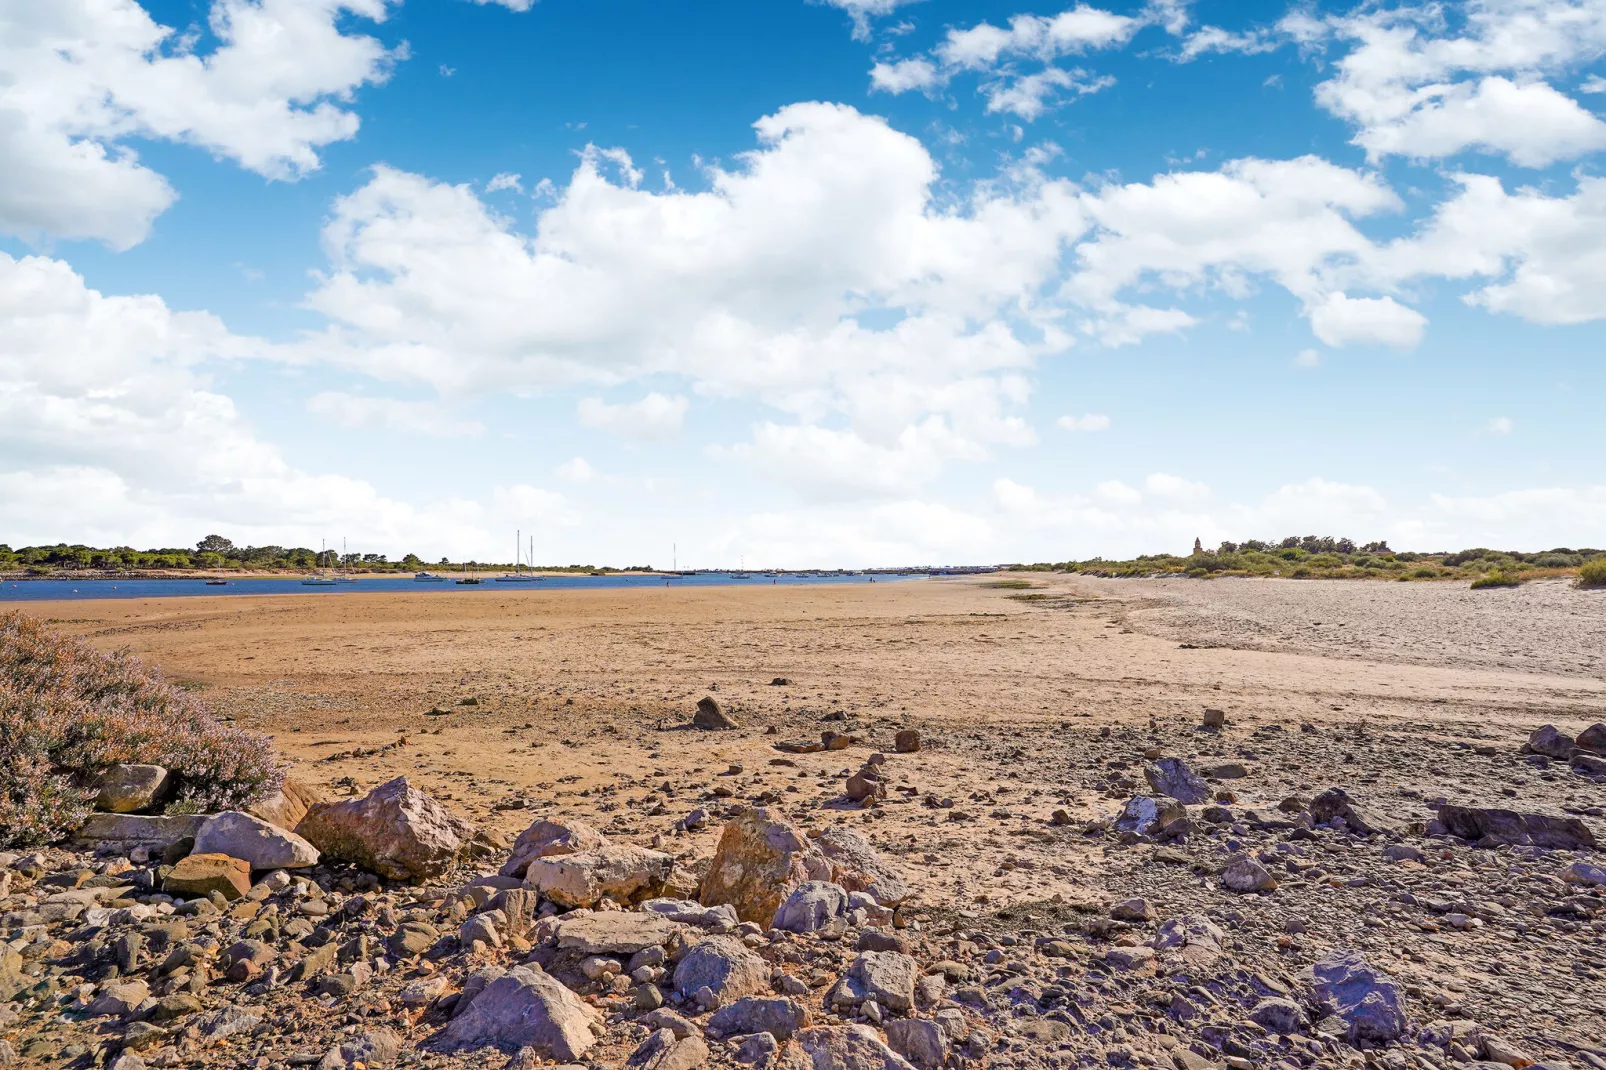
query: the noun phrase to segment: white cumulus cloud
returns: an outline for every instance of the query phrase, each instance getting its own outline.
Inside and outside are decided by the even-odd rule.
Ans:
[[[480,436],[485,430],[479,422],[456,419],[439,403],[357,395],[335,391],[318,393],[307,400],[307,407],[310,412],[327,418],[338,426],[354,430],[399,432],[437,437]]]
[[[652,440],[670,438],[679,431],[689,406],[688,398],[680,396],[668,396],[654,392],[635,402],[623,404],[609,404],[598,398],[584,398],[578,403],[577,412],[580,422],[585,426],[626,437]]]
[[[1061,428],[1068,431],[1094,432],[1108,429],[1111,425],[1110,417],[1104,414],[1089,413],[1081,416],[1064,415],[1058,418],[1056,425]]]

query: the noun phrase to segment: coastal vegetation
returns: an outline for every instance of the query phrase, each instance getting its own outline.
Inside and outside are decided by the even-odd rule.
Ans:
[[[165,680],[159,672],[128,652],[104,653],[20,613],[0,614],[0,848],[51,842],[81,826],[91,810],[100,774],[113,765],[132,763],[163,765],[175,779],[171,812],[205,812],[242,807],[277,788],[283,774],[269,739],[214,718],[199,698]]]
[[[1360,544],[1348,538],[1307,536],[1268,541],[1223,542],[1211,550],[1197,543],[1192,553],[1143,555],[1129,560],[1096,559],[1015,566],[1020,570],[1067,572],[1103,577],[1122,578],[1176,575],[1203,579],[1224,576],[1308,579],[1376,579],[1406,581],[1458,580],[1473,581],[1478,587],[1512,586],[1534,579],[1577,575],[1579,586],[1606,585],[1606,550],[1558,548],[1538,552],[1504,551],[1480,547],[1452,552],[1395,552],[1383,541]]]

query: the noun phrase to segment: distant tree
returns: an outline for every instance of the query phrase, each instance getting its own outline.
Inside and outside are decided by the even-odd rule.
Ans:
[[[202,553],[225,554],[231,552],[234,548],[232,541],[219,535],[211,534],[202,539],[197,545],[198,552]]]
[[[402,559],[402,564],[405,568],[416,569],[422,566],[425,563],[415,554],[409,553]]]

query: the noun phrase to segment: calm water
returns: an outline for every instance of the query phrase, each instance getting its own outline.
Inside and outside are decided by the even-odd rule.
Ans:
[[[0,584],[0,603],[76,599],[130,599],[205,596],[290,594],[337,595],[386,592],[429,592],[467,596],[490,594],[505,596],[524,592],[559,589],[643,587],[675,587],[801,585],[889,582],[919,577],[886,575],[868,576],[785,574],[773,577],[750,573],[745,579],[728,573],[711,573],[688,576],[613,575],[596,577],[580,575],[547,576],[537,582],[500,583],[485,575],[481,584],[459,586],[449,579],[442,583],[419,583],[408,577],[365,577],[354,583],[325,586],[304,586],[298,578],[231,579],[226,586],[208,586],[203,579],[88,580],[7,580]]]

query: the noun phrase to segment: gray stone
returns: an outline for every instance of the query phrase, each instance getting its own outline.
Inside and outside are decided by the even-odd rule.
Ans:
[[[811,1027],[796,1034],[795,1041],[809,1062],[810,1070],[912,1070],[912,1064],[888,1047],[874,1030],[860,1025]]]
[[[811,1024],[809,1012],[805,1006],[789,998],[752,996],[740,999],[721,1008],[709,1020],[706,1027],[714,1033],[726,1036],[764,1032],[784,1042],[798,1030]]]
[[[1565,850],[1574,850],[1595,847],[1596,841],[1590,829],[1579,819],[1500,809],[1444,805],[1437,808],[1437,820],[1449,834],[1475,842],[1480,846],[1534,846]]]
[[[1360,951],[1348,950],[1331,953],[1311,967],[1315,995],[1325,1012],[1338,1016],[1345,1022],[1351,1040],[1386,1043],[1397,1039],[1408,1027],[1404,996],[1398,984],[1386,975],[1368,965]]]
[[[109,1016],[126,1016],[141,1005],[150,995],[148,986],[141,980],[120,980],[105,984],[86,1008],[86,1014],[92,1017]]]
[[[1157,912],[1149,901],[1139,896],[1119,901],[1112,905],[1109,912],[1112,919],[1123,921],[1143,923],[1155,920]]]
[[[1548,724],[1535,730],[1530,736],[1524,748],[1527,752],[1544,755],[1559,760],[1566,760],[1572,753],[1576,746],[1575,738]]]
[[[1230,860],[1222,871],[1221,878],[1222,885],[1229,890],[1240,894],[1273,890],[1278,887],[1278,883],[1261,863],[1248,855],[1240,854]]]
[[[590,1028],[594,1015],[583,1001],[552,977],[531,966],[519,966],[490,982],[465,1011],[446,1027],[445,1038],[458,1046],[475,1047],[491,1044],[507,1049],[530,1047],[543,1057],[565,1062],[577,1060],[596,1043]]]
[[[1261,999],[1248,1015],[1252,1021],[1273,1033],[1288,1034],[1299,1032],[1305,1024],[1305,1015],[1300,1005],[1289,999],[1277,997]]]
[[[1565,882],[1596,887],[1606,887],[1606,867],[1583,861],[1575,861],[1562,873],[1562,878]]]
[[[590,851],[536,858],[529,863],[524,879],[527,887],[538,891],[547,899],[566,907],[592,907],[606,897],[624,905],[659,895],[673,868],[673,857],[665,853],[630,845],[608,844]]]
[[[1576,737],[1575,742],[1579,748],[1601,754],[1606,754],[1606,723],[1596,723],[1587,728]]]
[[[931,1070],[935,1070],[944,1064],[947,1052],[947,1039],[942,1029],[936,1022],[922,1019],[909,1018],[889,1022],[886,1027],[887,1040],[893,1050],[917,1066]]]
[[[1149,946],[1158,951],[1200,964],[1208,962],[1221,954],[1225,938],[1223,931],[1202,914],[1189,914],[1170,919],[1160,925],[1155,935],[1149,942]]]
[[[739,1064],[748,1065],[766,1064],[780,1051],[780,1043],[769,1033],[762,1032],[743,1036],[730,1037],[733,1060]]]
[[[733,907],[728,904],[706,906],[691,900],[658,898],[647,900],[639,904],[638,910],[661,915],[672,921],[718,931],[727,931],[735,927],[740,921]]]
[[[547,818],[535,821],[520,834],[513,845],[509,860],[500,868],[500,875],[511,877],[523,877],[530,862],[538,858],[580,853],[601,847],[607,842],[603,834],[588,824],[576,820]]]
[[[669,1029],[678,1037],[685,1037],[699,1035],[700,1031],[695,1024],[672,1010],[660,1009],[642,1016],[637,1023],[651,1030]]]
[[[872,896],[881,906],[895,906],[905,901],[911,893],[908,884],[882,856],[862,833],[846,826],[838,825],[829,828],[814,842],[829,862],[832,881],[850,892],[862,892]]]
[[[700,888],[700,901],[707,906],[730,904],[741,920],[768,926],[783,901],[797,885],[809,880],[833,880],[832,864],[815,844],[791,823],[765,809],[755,808],[744,810],[724,826],[716,851]]]
[[[738,723],[724,711],[719,703],[711,697],[706,696],[698,702],[692,723],[698,728],[709,730],[726,730],[738,727]]]
[[[906,1012],[914,1006],[914,988],[920,972],[915,960],[909,956],[894,952],[880,952],[866,951],[860,953],[850,968],[849,976],[861,985],[865,996],[896,1012]]]
[[[1164,757],[1145,767],[1145,778],[1156,793],[1172,798],[1186,805],[1200,804],[1209,801],[1212,795],[1209,785],[1189,767],[1183,759],[1172,757]]]
[[[620,955],[633,955],[650,947],[658,947],[668,943],[681,929],[680,925],[661,914],[628,911],[603,911],[588,913],[577,912],[559,921],[556,931],[559,948],[587,955],[615,954]]]
[[[834,922],[846,917],[848,906],[848,893],[840,886],[829,882],[806,881],[796,887],[777,911],[771,924],[772,928],[803,934],[821,931]]]
[[[1313,798],[1310,807],[1311,819],[1317,823],[1341,824],[1354,834],[1364,836],[1389,833],[1393,831],[1382,819],[1364,808],[1341,788],[1333,787]]]
[[[1140,835],[1150,835],[1174,821],[1187,815],[1183,805],[1170,798],[1157,799],[1149,796],[1136,796],[1129,799],[1114,822],[1113,827],[1116,832],[1130,832]]]
[[[633,1051],[625,1065],[633,1070],[692,1070],[705,1064],[709,1058],[706,1042],[700,1037],[693,1036],[681,1038],[669,1029],[659,1029],[652,1034]]]
[[[439,876],[451,868],[475,834],[475,826],[454,816],[428,795],[412,787],[405,776],[380,785],[361,799],[313,804],[296,831],[328,858],[353,862],[393,880],[421,880]]]
[[[700,989],[707,988],[724,1004],[746,996],[761,993],[768,989],[769,968],[767,963],[738,940],[728,936],[712,936],[699,941],[690,948],[675,968],[673,976],[674,987],[683,997],[692,998]]]
[[[158,848],[164,849],[194,838],[208,818],[204,815],[149,816],[125,814],[94,813],[74,835],[78,843],[100,847],[115,848],[123,853],[135,847]]]
[[[358,1064],[368,1067],[388,1066],[396,1060],[401,1048],[401,1040],[388,1029],[375,1029],[343,1042],[328,1051],[318,1065],[320,1070],[346,1070]]]
[[[244,812],[226,811],[208,820],[197,833],[194,853],[218,853],[245,860],[255,870],[303,868],[316,865],[320,857],[318,850],[302,837]]]
[[[168,769],[155,764],[121,764],[108,767],[101,776],[95,806],[97,810],[113,813],[132,813],[148,809],[164,799],[170,791],[171,781]]]

